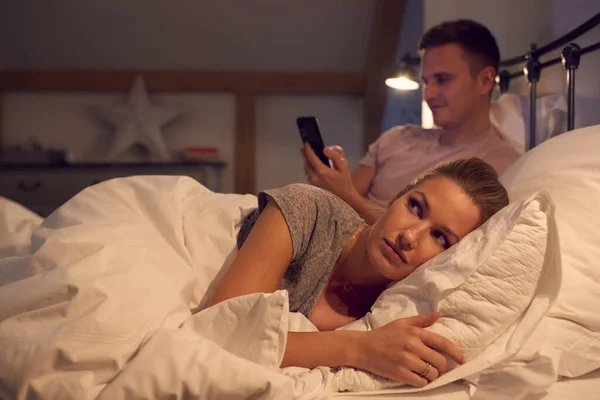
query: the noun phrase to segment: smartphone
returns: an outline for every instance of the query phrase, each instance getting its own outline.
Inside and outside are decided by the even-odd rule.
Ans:
[[[324,153],[324,143],[320,131],[317,118],[310,116],[298,117],[296,121],[303,143],[309,143],[314,152],[323,163],[331,168],[330,161]]]

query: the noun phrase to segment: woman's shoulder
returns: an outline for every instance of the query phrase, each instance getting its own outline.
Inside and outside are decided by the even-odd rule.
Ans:
[[[320,208],[328,208],[335,212],[339,211],[343,213],[349,213],[358,215],[348,204],[336,195],[326,190],[309,184],[301,183],[293,183],[277,189],[268,190],[264,191],[265,194],[270,196],[277,195],[277,197],[284,197],[292,201],[296,206],[300,207],[308,204],[316,206]]]
[[[301,183],[293,183],[277,189],[267,190],[263,192],[259,195],[259,202],[263,204],[267,203],[269,199],[273,199],[279,207],[289,223],[294,219],[301,222],[301,225],[308,229],[314,229],[317,225],[329,227],[334,230],[336,226],[354,226],[364,222],[357,212],[349,205],[336,195],[326,190],[312,185]]]
[[[317,198],[327,194],[329,192],[325,190],[309,184],[303,183],[292,183],[281,187],[272,189],[264,190],[263,192],[268,194],[274,192],[287,194],[295,196],[314,198]]]

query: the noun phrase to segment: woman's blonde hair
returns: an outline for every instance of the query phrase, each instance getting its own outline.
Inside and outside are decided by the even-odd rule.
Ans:
[[[441,177],[449,178],[459,185],[464,192],[471,198],[480,211],[480,218],[479,225],[484,223],[497,212],[506,206],[509,202],[508,193],[499,180],[498,174],[491,165],[479,158],[474,157],[467,159],[463,159],[439,164],[428,171],[410,183],[398,193],[392,202],[405,194],[423,182],[432,178]]]

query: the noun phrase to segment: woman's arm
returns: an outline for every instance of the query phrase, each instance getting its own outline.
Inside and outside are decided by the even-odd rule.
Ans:
[[[429,382],[418,374],[427,368],[425,362],[433,365],[427,376],[429,380],[435,379],[446,370],[446,361],[442,353],[446,353],[457,362],[463,362],[459,349],[446,339],[440,336],[422,329],[434,323],[440,315],[436,313],[427,315],[397,320],[375,330],[367,332],[351,331],[305,332],[289,332],[282,366],[296,366],[310,368],[318,366],[349,366],[369,371],[375,374],[416,386],[423,386]],[[274,292],[278,287],[292,257],[292,239],[283,215],[274,201],[270,200],[253,227],[244,244],[224,277],[218,286],[210,302],[211,306],[227,299],[247,294],[261,292]]]
[[[308,368],[314,368],[318,366],[326,366],[330,367],[345,366],[356,366],[360,347],[361,336],[364,332],[348,330],[341,330],[339,331],[311,332],[289,332],[284,356],[281,367],[298,366]]]
[[[252,229],[243,245],[218,286],[208,305],[213,305],[225,300],[235,297],[253,293],[271,293],[277,290],[285,272],[292,260],[292,241],[290,233],[282,213],[276,203],[270,199]]]

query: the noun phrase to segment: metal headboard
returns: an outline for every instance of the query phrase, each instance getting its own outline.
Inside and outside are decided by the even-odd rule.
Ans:
[[[529,106],[530,110],[529,127],[529,137],[527,143],[528,150],[536,146],[536,118],[537,84],[541,78],[541,70],[561,62],[566,71],[566,77],[568,89],[567,100],[568,105],[567,120],[567,131],[574,130],[575,104],[575,72],[579,66],[581,57],[596,50],[600,49],[600,42],[582,48],[573,41],[600,24],[600,12],[580,26],[574,29],[563,36],[540,48],[535,44],[531,44],[529,51],[523,55],[506,60],[500,63],[500,67],[508,67],[519,64],[526,63],[521,72],[511,73],[503,69],[496,78],[501,93],[507,92],[511,80],[524,75],[528,81],[530,89]],[[540,56],[561,47],[563,46],[561,56],[544,62],[539,61]]]

